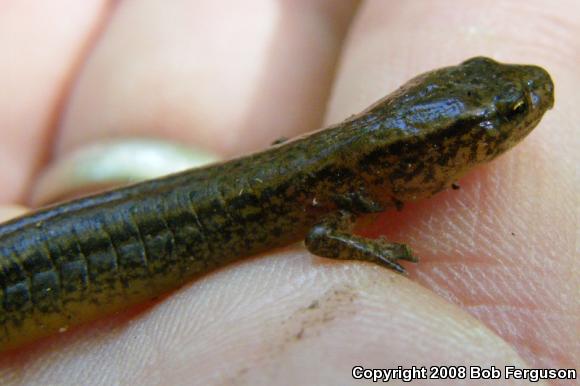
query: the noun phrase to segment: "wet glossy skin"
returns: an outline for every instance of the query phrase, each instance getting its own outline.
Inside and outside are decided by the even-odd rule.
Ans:
[[[128,307],[178,287],[192,278],[239,258],[304,239],[310,252],[326,257],[372,261],[403,272],[397,260],[417,261],[405,245],[366,239],[349,233],[356,215],[401,207],[403,202],[426,197],[448,187],[469,169],[506,151],[529,133],[553,104],[553,84],[548,74],[539,67],[500,64],[485,58],[474,58],[460,65],[429,72],[412,80],[362,113],[334,126],[272,147],[266,151],[219,164],[192,170],[48,208],[0,225],[0,350],[11,348],[54,332]]]

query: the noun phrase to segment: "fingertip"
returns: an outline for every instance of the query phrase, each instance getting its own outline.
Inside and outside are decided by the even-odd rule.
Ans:
[[[29,211],[29,208],[23,206],[17,205],[3,205],[1,206],[0,207],[0,222],[3,222],[8,221],[14,218],[24,214]]]

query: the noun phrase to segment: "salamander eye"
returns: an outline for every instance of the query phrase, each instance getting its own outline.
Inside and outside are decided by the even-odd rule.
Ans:
[[[527,107],[526,102],[524,99],[520,99],[511,106],[510,109],[511,110],[507,112],[508,118],[513,118],[519,116],[523,114],[527,111]]]

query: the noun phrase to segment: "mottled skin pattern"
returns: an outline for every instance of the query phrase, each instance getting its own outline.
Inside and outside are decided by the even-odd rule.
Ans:
[[[57,331],[155,297],[181,285],[190,279],[236,259],[304,239],[311,252],[327,257],[374,261],[403,272],[396,259],[415,260],[408,247],[381,239],[370,240],[349,233],[350,225],[357,215],[401,206],[403,202],[426,197],[448,187],[467,170],[504,152],[528,134],[553,104],[553,85],[548,74],[539,67],[500,64],[485,58],[474,58],[457,66],[440,69],[419,76],[360,114],[327,129],[276,145],[265,151],[219,164],[192,170],[48,208],[0,225],[0,350],[8,349]]]

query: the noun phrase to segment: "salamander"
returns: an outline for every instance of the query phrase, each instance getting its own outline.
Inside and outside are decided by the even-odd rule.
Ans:
[[[358,216],[401,207],[404,202],[425,198],[447,188],[472,167],[494,159],[524,138],[539,122],[545,112],[554,105],[553,83],[548,73],[538,66],[505,64],[483,57],[475,57],[457,65],[428,72],[418,76],[362,112],[340,123],[291,140],[282,141],[261,152],[47,207],[0,225],[0,350],[10,349],[58,331],[126,308],[177,288],[193,278],[237,259],[303,240],[310,253],[329,258],[373,262],[404,273],[400,260],[418,261],[409,247],[380,238],[370,239],[351,233],[352,225]]]

